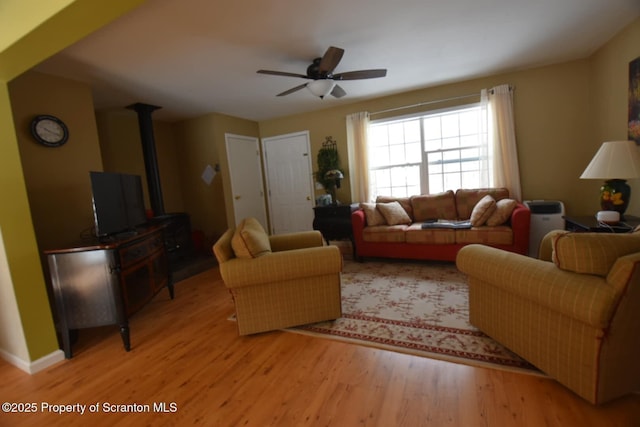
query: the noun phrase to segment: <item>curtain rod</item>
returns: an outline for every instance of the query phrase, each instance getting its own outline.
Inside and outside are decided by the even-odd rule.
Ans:
[[[481,96],[480,92],[475,94],[470,94],[430,101],[427,101],[415,104],[404,106],[392,108],[375,112],[369,113],[370,116],[390,112],[396,111],[404,109],[408,109],[432,104],[445,102],[462,99]],[[486,90],[493,95],[494,92],[494,88]],[[515,89],[513,86],[509,85],[509,90],[512,91]]]
[[[464,95],[431,101],[427,101],[415,104],[404,106],[387,109],[370,113],[370,116],[404,109],[408,109],[432,104],[445,102],[455,100],[463,99],[473,97],[480,97],[480,93],[475,93],[477,94],[472,94]]]

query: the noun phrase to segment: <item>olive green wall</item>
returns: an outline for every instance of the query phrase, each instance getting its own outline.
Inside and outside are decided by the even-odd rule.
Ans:
[[[5,0],[2,5],[3,11],[0,17],[0,100],[0,199],[4,201],[0,210],[0,234],[3,240],[0,265],[7,266],[0,275],[0,313],[0,355],[26,371],[33,372],[58,359],[60,354],[51,317],[35,236],[20,157],[8,86],[9,82],[44,59],[140,4],[143,0],[117,0],[97,3],[91,0],[54,0],[44,5],[38,0]]]

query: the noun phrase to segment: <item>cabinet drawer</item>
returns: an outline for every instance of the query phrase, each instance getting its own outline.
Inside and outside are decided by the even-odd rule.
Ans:
[[[124,268],[135,263],[140,260],[145,258],[152,250],[148,240],[143,241],[124,248],[119,251],[120,255],[121,267]]]

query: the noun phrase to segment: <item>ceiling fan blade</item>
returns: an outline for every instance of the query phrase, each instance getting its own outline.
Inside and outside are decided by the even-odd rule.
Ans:
[[[293,93],[306,87],[307,85],[307,83],[300,85],[283,92],[278,94],[277,96],[285,96],[289,94]]]
[[[336,67],[340,61],[344,53],[343,49],[331,46],[327,50],[321,60],[319,66],[319,72],[324,74],[328,74],[332,72]]]
[[[346,93],[343,88],[336,84],[332,90],[330,94],[335,97],[338,98],[340,98],[346,95]]]
[[[387,69],[371,69],[369,70],[363,70],[341,73],[333,75],[333,80],[350,80],[365,79],[374,78],[385,77],[387,73]]]
[[[292,77],[296,77],[308,79],[306,75],[294,73],[276,71],[266,70],[258,70],[257,73],[271,75],[283,76]]]

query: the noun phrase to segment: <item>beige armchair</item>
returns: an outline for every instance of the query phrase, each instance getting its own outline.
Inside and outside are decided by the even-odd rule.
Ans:
[[[591,403],[599,404],[631,392],[640,391],[640,262],[640,234],[570,233],[561,230],[547,234],[541,243],[540,260],[481,245],[470,245],[460,250],[456,261],[458,268],[468,276],[470,321],[475,326]]]
[[[341,316],[341,288],[340,275],[342,267],[342,257],[338,248],[334,246],[324,246],[321,232],[315,231],[269,236],[255,219],[249,218],[242,221],[235,230],[230,229],[215,243],[213,248],[225,286],[230,290],[234,300],[239,335],[244,335],[335,319]]]

